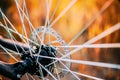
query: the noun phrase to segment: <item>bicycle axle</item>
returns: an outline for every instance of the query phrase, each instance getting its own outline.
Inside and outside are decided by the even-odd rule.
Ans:
[[[37,47],[37,49],[33,50],[30,51],[29,48],[25,47],[23,47],[23,50],[20,45],[16,44],[16,46],[21,53],[22,54],[21,57],[22,61],[12,64],[0,63],[0,66],[2,66],[2,71],[0,71],[0,75],[1,74],[12,79],[13,80],[17,80],[18,78],[18,80],[26,73],[30,73],[30,74],[39,76],[41,78],[47,76],[48,72],[44,69],[46,69],[51,72],[53,71],[52,66],[54,65],[46,66],[48,65],[55,60],[47,58],[44,58],[44,57],[55,57],[55,49],[49,46],[45,46]],[[0,39],[0,45],[3,45],[1,46],[6,47],[11,50],[16,51],[15,45],[14,44]],[[4,73],[8,73],[8,75],[7,75]],[[41,56],[45,56],[43,57],[39,57]],[[12,47],[7,46],[9,45]],[[8,69],[5,68],[7,67]],[[36,56],[37,55],[39,56]]]

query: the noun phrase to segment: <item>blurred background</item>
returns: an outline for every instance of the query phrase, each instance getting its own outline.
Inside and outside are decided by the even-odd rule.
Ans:
[[[91,24],[87,30],[85,30],[83,34],[71,44],[75,45],[78,44],[82,44],[87,41],[91,39],[107,29],[120,22],[120,0],[79,0],[55,23],[53,27],[63,38],[66,42],[67,43],[69,43],[74,36],[81,30],[85,27],[85,25],[89,22],[99,13],[99,17]],[[71,54],[72,59],[83,60],[91,61],[104,62],[109,63],[120,64],[120,48],[101,48],[103,49],[97,48],[93,48],[89,49],[85,48],[78,52],[72,55]],[[103,68],[99,67],[95,67],[86,65],[76,64],[72,64],[72,70],[77,71],[81,73],[85,74],[102,78],[108,80],[120,80],[120,70],[116,69]],[[26,5],[27,7],[30,20],[34,27],[37,28],[45,24],[46,14],[46,5],[45,0],[26,0]],[[15,4],[14,0],[0,0],[0,7],[5,14],[18,31],[20,33],[22,33],[21,21],[20,20],[16,5]],[[54,20],[72,0],[52,0],[52,4],[50,12],[50,17],[51,17],[56,7],[56,5],[58,6],[55,14],[52,20],[53,22]],[[94,43],[120,43],[120,30],[116,31],[111,34],[100,40]],[[4,52],[0,51],[0,60],[7,62],[14,62],[13,58],[12,60],[8,55],[2,55],[2,53]],[[4,29],[0,27],[0,35],[1,35],[6,38],[9,38],[8,34]],[[90,80],[90,79],[81,76],[79,77],[83,80]],[[13,34],[19,42],[21,40],[17,35]],[[3,22],[2,16],[0,13],[0,21]],[[25,23],[27,28],[28,25],[27,20]],[[30,36],[30,33],[28,29],[27,34],[28,32],[28,36]],[[102,13],[101,14],[101,9],[103,9]]]

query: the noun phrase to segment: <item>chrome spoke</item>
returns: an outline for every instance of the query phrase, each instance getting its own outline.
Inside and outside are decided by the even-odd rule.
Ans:
[[[64,14],[77,2],[77,0],[71,0],[71,1],[68,5],[59,15],[50,25],[52,27]]]
[[[78,34],[74,37],[72,39],[68,44],[69,45],[71,45],[76,39],[82,35],[85,30],[87,30],[88,27],[92,24],[93,24],[96,19],[109,7],[110,7],[110,6],[113,2],[113,0],[108,0],[103,6],[99,12],[93,17],[91,19],[83,28],[83,29],[78,32],[80,33],[76,33]]]

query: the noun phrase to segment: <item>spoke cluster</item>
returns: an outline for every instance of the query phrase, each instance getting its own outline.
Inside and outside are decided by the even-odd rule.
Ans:
[[[39,28],[32,32],[31,37],[30,39],[35,42],[35,43],[40,44],[39,47],[44,46],[42,45],[47,45],[47,47],[52,46],[56,47],[55,46],[54,44],[56,43],[60,45],[61,46],[66,46],[66,43],[65,42],[59,34],[53,29],[49,27],[41,26]],[[50,63],[48,66],[53,65],[54,65],[54,66],[56,70],[53,74],[56,75],[58,75],[59,73],[60,77],[61,77],[69,72],[67,71],[61,70],[61,68],[66,69],[66,68],[70,69],[70,62],[65,62],[63,66],[63,62],[58,60],[54,60],[56,61]],[[61,56],[65,55],[69,53],[69,48],[63,47],[62,48],[62,49],[57,48],[56,51],[55,57],[56,56],[58,58],[63,57]],[[42,35],[39,34],[44,34],[43,38],[44,37],[45,40],[48,40],[48,44],[47,42],[43,42],[44,44],[41,45],[42,42],[41,42],[42,38]],[[30,44],[32,47],[33,48],[38,45],[35,44],[30,42]],[[50,40],[49,36],[50,38],[52,36],[56,39],[54,40]],[[70,56],[66,56],[68,57],[65,57],[65,59],[70,59]],[[46,39],[46,35],[50,35],[47,37]],[[49,59],[53,59],[55,58],[50,58],[49,56]],[[41,51],[41,49],[37,50],[40,51]],[[59,67],[57,65],[58,63]],[[62,71],[59,71],[60,70]]]
[[[47,76],[48,72],[44,69],[46,69],[50,72],[54,71],[53,70],[53,64],[49,66],[46,66],[49,64],[53,62],[55,60],[51,59],[45,58],[44,57],[55,57],[55,49],[54,49],[51,47],[42,46],[41,49],[40,54],[39,52],[40,55],[39,56],[35,54],[38,54],[39,50],[39,47],[37,47],[37,50],[36,48],[32,54],[31,56],[30,51],[24,52],[22,56],[21,57],[22,61],[23,60],[19,66],[18,65],[18,69],[16,69],[16,72],[19,73],[17,74],[22,76],[25,72],[26,73],[27,72],[33,75],[36,75],[40,77],[44,77]],[[45,68],[43,68],[38,64],[40,64]],[[41,73],[39,71],[41,70],[42,72],[42,76]],[[42,56],[43,56],[43,57],[39,57]]]

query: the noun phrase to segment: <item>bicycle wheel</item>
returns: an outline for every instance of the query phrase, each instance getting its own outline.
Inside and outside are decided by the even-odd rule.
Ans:
[[[24,45],[26,45],[30,50],[34,50],[35,49],[39,46],[39,51],[37,52],[41,51],[41,47],[43,46],[53,48],[55,49],[54,57],[45,56],[47,58],[55,60],[53,61],[48,65],[45,66],[48,66],[53,65],[52,67],[52,71],[46,69],[46,67],[41,65],[38,60],[36,63],[39,63],[39,67],[38,71],[40,75],[40,76],[34,74],[34,75],[27,74],[21,78],[24,80],[25,79],[30,79],[37,80],[41,79],[62,80],[70,79],[68,80],[78,80],[82,79],[83,80],[96,79],[100,80],[107,79],[111,80],[114,79],[119,80],[120,70],[119,54],[120,48],[120,41],[119,37],[120,33],[120,17],[120,12],[118,11],[120,7],[119,5],[119,1],[110,0],[106,1],[89,0],[85,1],[73,0],[35,0],[37,1],[29,0],[11,0],[8,2],[6,0],[6,4],[9,3],[10,2],[9,8],[5,7],[0,9],[1,22],[0,23],[0,30],[1,36],[3,33],[3,36],[8,38],[16,42],[22,42],[19,44]],[[20,60],[18,55],[22,56],[20,54],[16,53],[17,55],[13,54],[8,50],[1,46],[4,51],[10,55],[15,61],[19,61]],[[42,72],[41,69],[44,68],[48,74],[48,75],[44,77]],[[39,58],[40,54],[37,54],[38,58]],[[31,53],[31,55],[35,55],[33,54]],[[110,17],[113,16],[113,18]],[[114,16],[112,15],[115,14]]]

